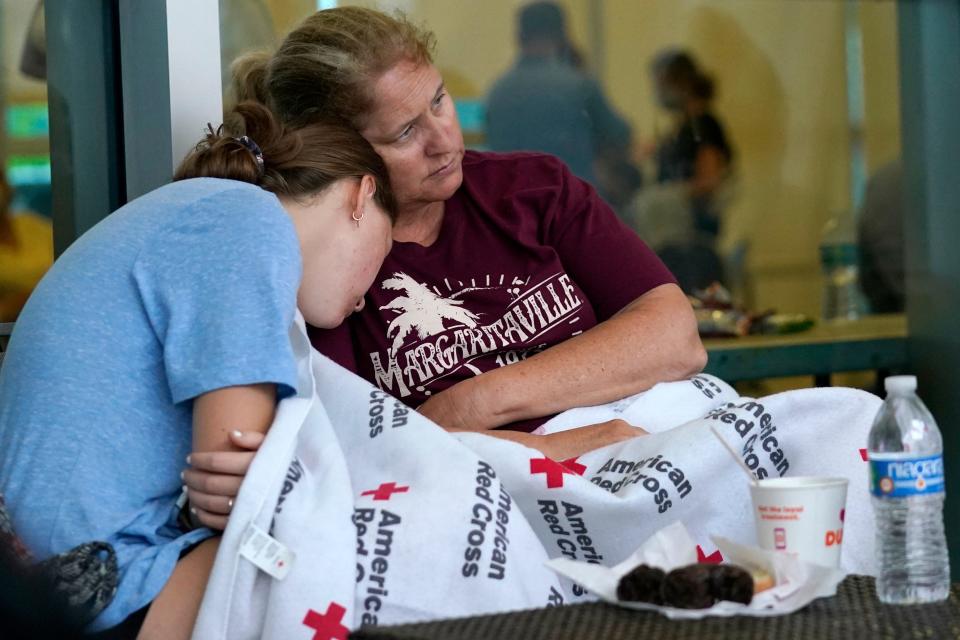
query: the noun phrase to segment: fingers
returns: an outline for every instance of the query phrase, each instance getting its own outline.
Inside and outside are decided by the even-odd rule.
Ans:
[[[206,494],[192,491],[188,491],[190,506],[198,511],[202,510],[212,515],[219,516],[229,516],[233,508],[234,502],[234,497]]]
[[[258,432],[246,432],[234,431],[229,434],[230,443],[243,451],[232,452],[199,452],[191,454],[186,460],[190,467],[184,470],[181,477],[186,488],[190,504],[190,510],[194,520],[204,526],[221,530],[225,528],[230,513],[242,482],[256,452],[264,440],[265,435]]]
[[[234,504],[234,498],[225,496],[205,494],[188,489],[188,494],[192,519],[202,525],[214,529],[221,530],[225,529]]]
[[[229,516],[232,511],[242,477],[235,477],[211,474],[199,471],[187,470],[182,477],[187,485],[187,494],[193,519],[204,526],[214,529],[221,530],[225,529]]]
[[[196,520],[204,526],[217,530],[225,530],[228,520],[227,516],[222,516],[210,513],[202,509],[196,508],[191,508],[191,512]]]
[[[251,451],[255,451],[259,449],[265,438],[265,434],[260,432],[252,431],[242,432],[237,430],[230,432],[229,437],[231,443],[240,448]]]
[[[608,445],[649,434],[644,429],[633,426],[621,419],[615,419],[606,422],[594,424],[546,435],[538,435],[509,431],[487,431],[482,433],[489,436],[510,440],[540,451],[545,455],[555,460],[560,460],[581,455]],[[460,431],[456,429],[447,429],[454,432]]]
[[[643,429],[635,428],[625,423],[622,425],[616,425],[605,430],[603,434],[599,436],[604,445],[623,442],[640,436],[649,435]]]
[[[255,451],[243,452],[200,452],[192,453],[188,458],[188,462],[193,470],[214,473],[236,475],[240,476],[245,475],[255,455]]]
[[[265,438],[264,434],[253,431],[247,432],[233,431],[228,434],[231,444],[242,451],[194,452],[186,459],[190,467],[184,470],[181,477],[186,488],[190,504],[190,510],[194,520],[205,526],[220,530],[224,529],[245,474],[248,470],[256,451],[260,448]]]
[[[616,419],[606,423],[612,426],[615,434],[622,437],[622,439],[627,439],[644,435],[649,435],[649,432],[639,427],[634,426],[621,419]]]
[[[649,432],[639,427],[634,426],[622,419],[614,419],[601,423],[596,424],[584,428],[591,429],[595,436],[612,442],[624,440],[645,435],[649,435]]]
[[[261,446],[265,438],[265,434],[253,431],[247,432],[233,431],[228,434],[231,444],[242,450],[238,452],[225,451],[207,452],[195,452],[188,456],[187,463],[194,468],[208,471],[241,475],[246,473],[254,454]]]
[[[233,498],[237,495],[244,476],[219,474],[193,469],[186,469],[181,476],[184,483],[189,490],[191,496],[196,493]]]
[[[555,459],[560,459],[582,455],[590,451],[647,434],[644,430],[632,426],[620,419],[614,419],[609,421],[577,428],[542,437],[548,440],[549,455]]]
[[[537,447],[549,457],[555,460],[560,460],[581,455],[604,445],[603,436],[604,424],[596,424],[572,429],[552,434],[537,437],[542,439],[542,444]]]

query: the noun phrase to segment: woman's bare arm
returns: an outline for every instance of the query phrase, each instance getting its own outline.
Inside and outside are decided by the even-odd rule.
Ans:
[[[610,421],[581,427],[549,435],[538,435],[514,431],[497,430],[483,432],[483,435],[513,441],[537,450],[550,458],[558,461],[576,457],[596,449],[618,442],[649,434],[645,430],[630,425],[622,420],[616,419]],[[451,433],[465,430],[450,429]]]
[[[177,563],[171,576],[162,590],[150,605],[142,626],[137,636],[138,640],[188,640],[191,636],[198,616],[199,610],[220,542],[219,536],[203,541]]]
[[[651,290],[629,304],[617,314],[586,332],[520,362],[481,374],[434,395],[418,410],[443,427],[479,431],[526,419],[551,415],[570,408],[605,403],[640,392],[660,382],[684,379],[700,371],[706,363],[706,353],[699,338],[695,317],[686,296],[675,284],[665,284]]]
[[[225,528],[229,512],[254,453],[262,441],[262,436],[273,422],[276,404],[276,387],[273,383],[222,388],[202,395],[194,400],[193,415],[193,452],[190,457],[191,468],[184,472],[184,481],[188,489],[192,513],[201,524],[218,529]]]

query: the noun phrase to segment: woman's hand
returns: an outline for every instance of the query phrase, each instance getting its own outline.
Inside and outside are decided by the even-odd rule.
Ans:
[[[633,426],[621,419],[615,419],[606,422],[582,427],[543,436],[535,436],[543,439],[545,443],[539,448],[549,457],[556,460],[563,460],[575,457],[606,446],[612,444],[649,434],[644,429]]]
[[[633,426],[620,418],[605,422],[576,428],[554,434],[540,435],[505,430],[485,431],[484,435],[517,442],[541,452],[548,457],[558,461],[576,457],[605,446],[649,434],[644,429]],[[454,432],[466,430],[454,429],[447,429]]]
[[[244,451],[193,452],[189,457],[190,468],[184,471],[183,480],[187,490],[192,519],[204,526],[219,530],[224,530],[241,484],[257,451],[265,438],[263,433],[234,431],[229,434],[230,444]]]
[[[467,379],[431,396],[428,400],[418,407],[417,411],[445,429],[463,431],[483,431],[497,426],[484,417],[482,408],[485,404],[484,399],[478,395],[480,389],[473,384],[475,379]]]

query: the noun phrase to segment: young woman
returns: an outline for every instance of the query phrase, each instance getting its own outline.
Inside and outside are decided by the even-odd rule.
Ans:
[[[295,392],[295,364],[288,336],[297,306],[312,325],[333,328],[363,306],[363,297],[390,248],[394,202],[383,161],[360,135],[347,128],[320,123],[284,131],[264,107],[248,102],[237,107],[229,132],[211,131],[177,171],[176,181],[130,202],[94,227],[65,252],[38,286],[19,318],[0,375],[0,485],[16,530],[39,560],[92,540],[105,540],[116,551],[120,587],[90,628],[109,637],[186,638],[190,634],[218,543],[208,527],[185,532],[177,526],[177,504],[188,452],[235,452],[269,428],[278,400]],[[191,508],[201,522],[215,524],[201,495]],[[221,497],[217,509],[229,511],[229,497]]]

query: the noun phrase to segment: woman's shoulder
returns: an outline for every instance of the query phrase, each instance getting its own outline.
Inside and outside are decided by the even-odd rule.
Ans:
[[[196,178],[171,183],[152,192],[133,202],[141,212],[148,216],[155,215],[161,211],[166,213],[158,220],[160,232],[173,233],[211,231],[228,235],[257,234],[274,227],[284,230],[292,225],[275,195],[253,184],[238,181],[213,178]]]
[[[142,269],[149,265],[165,265],[176,261],[237,260],[268,254],[281,261],[298,262],[299,245],[293,224],[274,195],[254,185],[237,181],[202,178],[175,182],[142,196],[105,220],[117,219],[101,234],[130,245],[135,254],[134,260]],[[104,238],[100,236],[98,246],[103,247]]]
[[[562,185],[568,171],[561,160],[549,154],[536,152],[489,152],[468,150],[464,155],[463,166],[464,182],[474,189],[504,195],[509,192]]]
[[[518,167],[553,166],[562,165],[562,161],[551,154],[533,151],[521,151],[503,152],[483,151],[468,149],[464,153],[463,165],[465,172],[469,170],[504,171],[510,171]]]
[[[257,207],[280,208],[276,196],[254,184],[229,179],[202,177],[171,182],[139,198],[146,204],[171,203],[186,208],[201,208],[208,204],[216,208],[224,200],[243,202],[246,207]]]
[[[587,184],[572,174],[561,160],[549,154],[532,152],[499,153],[468,151],[463,162],[463,186],[451,203],[454,208],[467,208],[474,217],[484,217],[495,222],[515,234],[520,232],[517,225],[539,239],[547,229],[576,208],[573,203],[588,201],[592,192]]]

